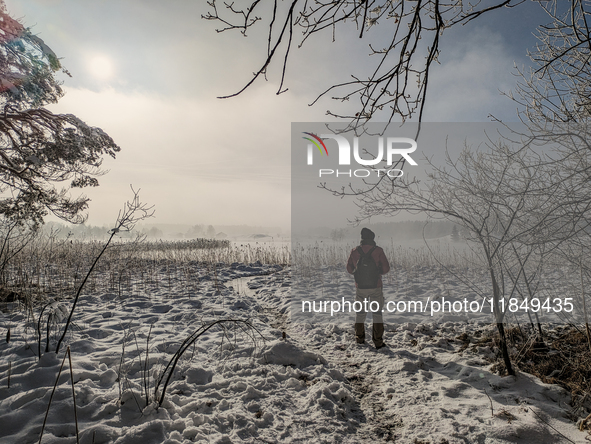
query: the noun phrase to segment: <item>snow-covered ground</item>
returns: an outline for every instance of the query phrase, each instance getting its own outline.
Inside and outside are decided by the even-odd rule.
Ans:
[[[588,442],[572,418],[569,394],[558,386],[545,384],[535,377],[520,372],[517,377],[501,377],[492,373],[488,359],[495,353],[489,346],[477,345],[477,339],[493,333],[493,327],[484,322],[448,321],[441,323],[423,322],[387,323],[385,339],[389,346],[378,351],[371,345],[354,343],[351,323],[343,318],[334,323],[291,323],[290,316],[291,270],[257,264],[208,269],[193,263],[191,275],[195,285],[186,286],[186,271],[166,274],[167,285],[133,285],[116,292],[87,293],[80,299],[67,340],[71,353],[80,443],[341,443],[395,442],[420,444],[469,443],[539,443]],[[4,304],[0,325],[11,330],[10,341],[0,344],[0,443],[37,443],[65,350],[44,353],[38,359],[37,325],[29,314],[15,306]],[[49,411],[42,442],[69,443],[77,442],[69,367],[66,359]],[[160,406],[154,392],[156,382],[185,339],[202,325],[221,319],[249,320],[255,330],[244,330],[231,323],[214,326],[198,338],[180,358]],[[432,278],[432,270],[424,268],[413,273],[418,290]],[[70,300],[50,307],[56,319],[69,309]],[[41,326],[44,350],[46,322]],[[164,381],[160,382],[158,396],[162,394]]]

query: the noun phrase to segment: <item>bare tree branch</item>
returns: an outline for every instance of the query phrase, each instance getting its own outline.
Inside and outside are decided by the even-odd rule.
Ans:
[[[327,111],[327,115],[349,120],[354,129],[379,116],[381,120],[390,122],[397,117],[404,121],[415,116],[422,121],[430,71],[440,51],[440,37],[446,29],[459,25],[464,25],[502,7],[516,7],[525,0],[500,0],[471,4],[466,5],[460,0],[365,0],[317,0],[313,2],[305,0],[291,0],[285,6],[276,1],[250,0],[226,4],[223,11],[218,8],[217,0],[208,1],[211,10],[202,18],[222,23],[223,27],[217,32],[237,30],[246,35],[247,31],[259,21],[268,21],[268,36],[266,57],[260,68],[239,92],[219,98],[233,97],[242,93],[264,74],[277,55],[287,33],[288,36],[283,56],[280,85],[276,94],[284,92],[284,82],[295,26],[301,30],[302,35],[299,47],[317,34],[327,29],[332,29],[334,41],[337,27],[346,30],[352,22],[359,33],[359,38],[366,38],[371,28],[379,25],[390,30],[389,42],[383,49],[375,49],[371,43],[369,55],[378,57],[368,78],[354,73],[351,81],[338,82],[322,91],[310,105],[317,103],[320,99],[336,92],[331,98],[350,109],[345,102],[355,99],[359,102],[352,106],[354,111],[344,112]],[[262,10],[262,16],[251,16],[255,8]]]

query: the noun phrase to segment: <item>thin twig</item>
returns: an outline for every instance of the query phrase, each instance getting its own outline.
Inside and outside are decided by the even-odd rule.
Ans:
[[[77,413],[76,403],[75,396],[74,380],[73,375],[73,371],[70,346],[68,346],[66,351],[68,355],[70,370],[71,383],[72,389],[72,393],[74,408],[74,412],[76,432],[76,436],[77,444],[79,444],[80,443],[79,438],[79,431]]]
[[[63,359],[52,391],[47,408],[39,439],[39,444],[41,444],[41,442],[44,430],[47,420],[52,400],[56,389],[58,384],[59,378],[61,374],[63,366],[65,362],[66,357],[65,353]]]
[[[491,414],[491,416],[495,417],[494,416],[493,403],[491,398],[488,394],[485,388],[484,391],[488,398],[490,402]]]
[[[149,345],[150,337],[153,326],[151,323],[147,338],[146,347],[146,357],[144,363],[144,369],[143,373],[144,385],[146,401],[146,407],[149,403],[149,389],[148,391],[149,383]]]
[[[567,437],[543,419],[530,407],[530,409],[540,420],[551,428],[568,441],[574,444],[576,444],[576,443]]]

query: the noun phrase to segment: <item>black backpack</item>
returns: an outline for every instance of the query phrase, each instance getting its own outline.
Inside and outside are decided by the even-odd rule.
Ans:
[[[379,269],[372,256],[372,254],[376,247],[372,247],[367,253],[364,253],[362,248],[358,246],[357,251],[359,252],[360,256],[354,272],[355,282],[357,283],[357,287],[361,289],[368,289],[377,288],[380,275]]]

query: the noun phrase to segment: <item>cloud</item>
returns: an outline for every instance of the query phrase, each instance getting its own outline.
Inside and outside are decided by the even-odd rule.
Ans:
[[[508,120],[516,120],[515,107],[508,98],[502,95],[500,91],[508,91],[515,85],[514,62],[501,35],[483,28],[473,28],[468,39],[463,35],[458,35],[454,40],[443,41],[444,50],[440,57],[441,65],[434,65],[430,77],[427,103],[425,111],[425,121],[478,122],[490,121],[489,114]]]
[[[252,96],[228,100],[198,100],[135,92],[123,93],[111,88],[98,92],[70,87],[58,104],[51,107],[54,112],[73,113],[91,125],[103,128],[123,148],[115,160],[105,158],[104,167],[111,171],[100,179],[101,187],[86,191],[92,200],[90,218],[92,223],[105,223],[113,219],[122,203],[130,195],[129,184],[141,189],[145,200],[156,205],[158,223],[261,223],[263,218],[266,224],[288,226],[290,216],[290,140],[291,122],[310,110],[296,97],[278,97],[272,94],[272,84]]]

